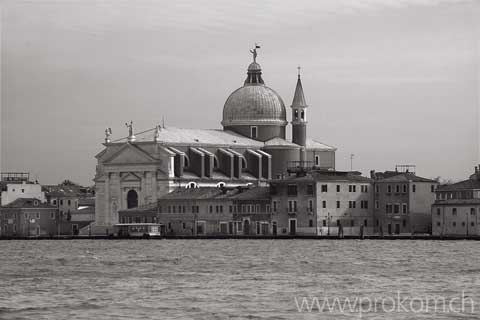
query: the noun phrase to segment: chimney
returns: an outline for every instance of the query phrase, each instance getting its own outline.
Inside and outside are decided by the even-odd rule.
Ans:
[[[371,179],[375,179],[375,170],[370,170],[370,175]]]

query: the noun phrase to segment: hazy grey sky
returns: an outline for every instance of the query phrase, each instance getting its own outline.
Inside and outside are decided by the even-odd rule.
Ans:
[[[473,171],[473,166],[479,162],[479,31],[480,3],[476,1],[390,0],[201,1],[197,0],[165,1],[3,1],[1,5],[1,126],[1,170],[29,171],[43,183],[57,183],[66,178],[85,184],[92,184],[96,162],[93,155],[101,151],[105,127],[113,127],[113,138],[126,136],[125,122],[132,119],[137,131],[153,127],[165,117],[167,126],[202,128],[220,128],[223,105],[229,94],[243,84],[251,57],[248,51],[256,41],[261,45],[257,61],[262,65],[265,82],[282,96],[287,106],[291,104],[296,81],[297,64],[302,66],[302,78],[309,111],[308,136],[337,147],[337,169],[350,169],[350,153],[355,154],[354,169],[363,171],[393,169],[395,164],[416,164],[418,174],[428,177],[463,179]]]

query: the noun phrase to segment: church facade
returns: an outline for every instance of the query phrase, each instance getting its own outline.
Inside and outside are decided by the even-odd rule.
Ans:
[[[265,85],[260,65],[256,61],[256,49],[253,49],[254,61],[248,66],[247,77],[242,86],[229,95],[223,109],[222,129],[186,129],[160,126],[138,133],[133,132],[133,123],[126,124],[129,130],[128,137],[113,141],[110,139],[111,131],[107,128],[104,149],[95,156],[98,162],[94,179],[96,192],[95,225],[101,230],[110,227],[119,222],[118,211],[130,208],[151,206],[156,203],[158,198],[179,188],[258,186],[267,186],[271,180],[283,176],[289,167],[309,167],[335,170],[335,148],[307,137],[307,106],[299,73],[291,108],[292,141],[286,141],[287,119],[287,110],[281,97],[272,89]]]

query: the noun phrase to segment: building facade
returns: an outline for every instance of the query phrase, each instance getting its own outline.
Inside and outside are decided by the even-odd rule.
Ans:
[[[178,188],[258,186],[266,186],[269,180],[285,174],[289,163],[309,163],[318,168],[335,169],[335,148],[307,137],[306,132],[306,104],[301,81],[299,74],[292,104],[292,141],[286,141],[287,115],[283,99],[272,89],[266,86],[262,76],[262,70],[256,59],[256,49],[254,49],[254,60],[247,69],[247,77],[242,87],[230,94],[225,103],[223,110],[222,130],[210,129],[183,129],[161,126],[135,134],[132,122],[126,124],[129,136],[112,141],[111,130],[107,129],[104,148],[96,157],[98,162],[95,178],[96,202],[96,227],[99,233],[104,233],[106,229],[119,222],[118,211],[153,204],[164,195]]]
[[[437,181],[417,176],[412,172],[403,172],[395,171],[377,172],[371,171],[371,177],[374,181],[375,185],[374,213],[375,219],[375,231],[380,234],[411,234],[418,233],[431,234],[431,206],[435,200],[435,191],[438,185]]]
[[[20,198],[0,208],[0,235],[4,237],[22,237],[45,236],[54,236],[58,234],[58,221],[57,208],[46,203],[42,203],[40,199],[30,198]]]
[[[449,185],[440,185],[436,191],[436,199],[431,209],[432,221],[432,234],[436,236],[463,236],[467,237],[480,235],[480,229],[478,225],[480,216],[480,166],[475,168],[475,172],[466,180]]]
[[[1,192],[1,205],[3,206],[8,204],[18,199],[23,198],[35,198],[42,202],[46,202],[45,194],[42,190],[42,186],[39,184],[26,181],[21,181],[17,182],[10,182],[6,183],[5,190]]]
[[[373,217],[372,213],[373,191],[373,184],[371,179],[361,176],[359,172],[319,171],[311,171],[303,175],[296,175],[272,181],[270,186],[272,201],[271,207],[273,215],[272,223],[277,225],[280,234],[299,235],[365,235],[373,233]]]
[[[268,235],[272,234],[269,191],[267,187],[246,187],[228,188],[204,187],[202,188],[179,188],[174,191],[159,198],[156,205],[119,211],[120,224],[159,223],[164,227],[163,234],[170,236],[194,236],[237,235],[253,236],[258,235]]]

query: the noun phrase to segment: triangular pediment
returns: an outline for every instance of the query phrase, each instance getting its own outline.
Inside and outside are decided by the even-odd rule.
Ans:
[[[130,172],[129,172],[121,178],[121,181],[124,182],[141,181],[141,178],[134,173]]]
[[[144,151],[137,147],[129,143],[124,144],[118,151],[113,154],[107,159],[105,160],[104,164],[133,164],[148,163],[156,161],[149,155]]]

